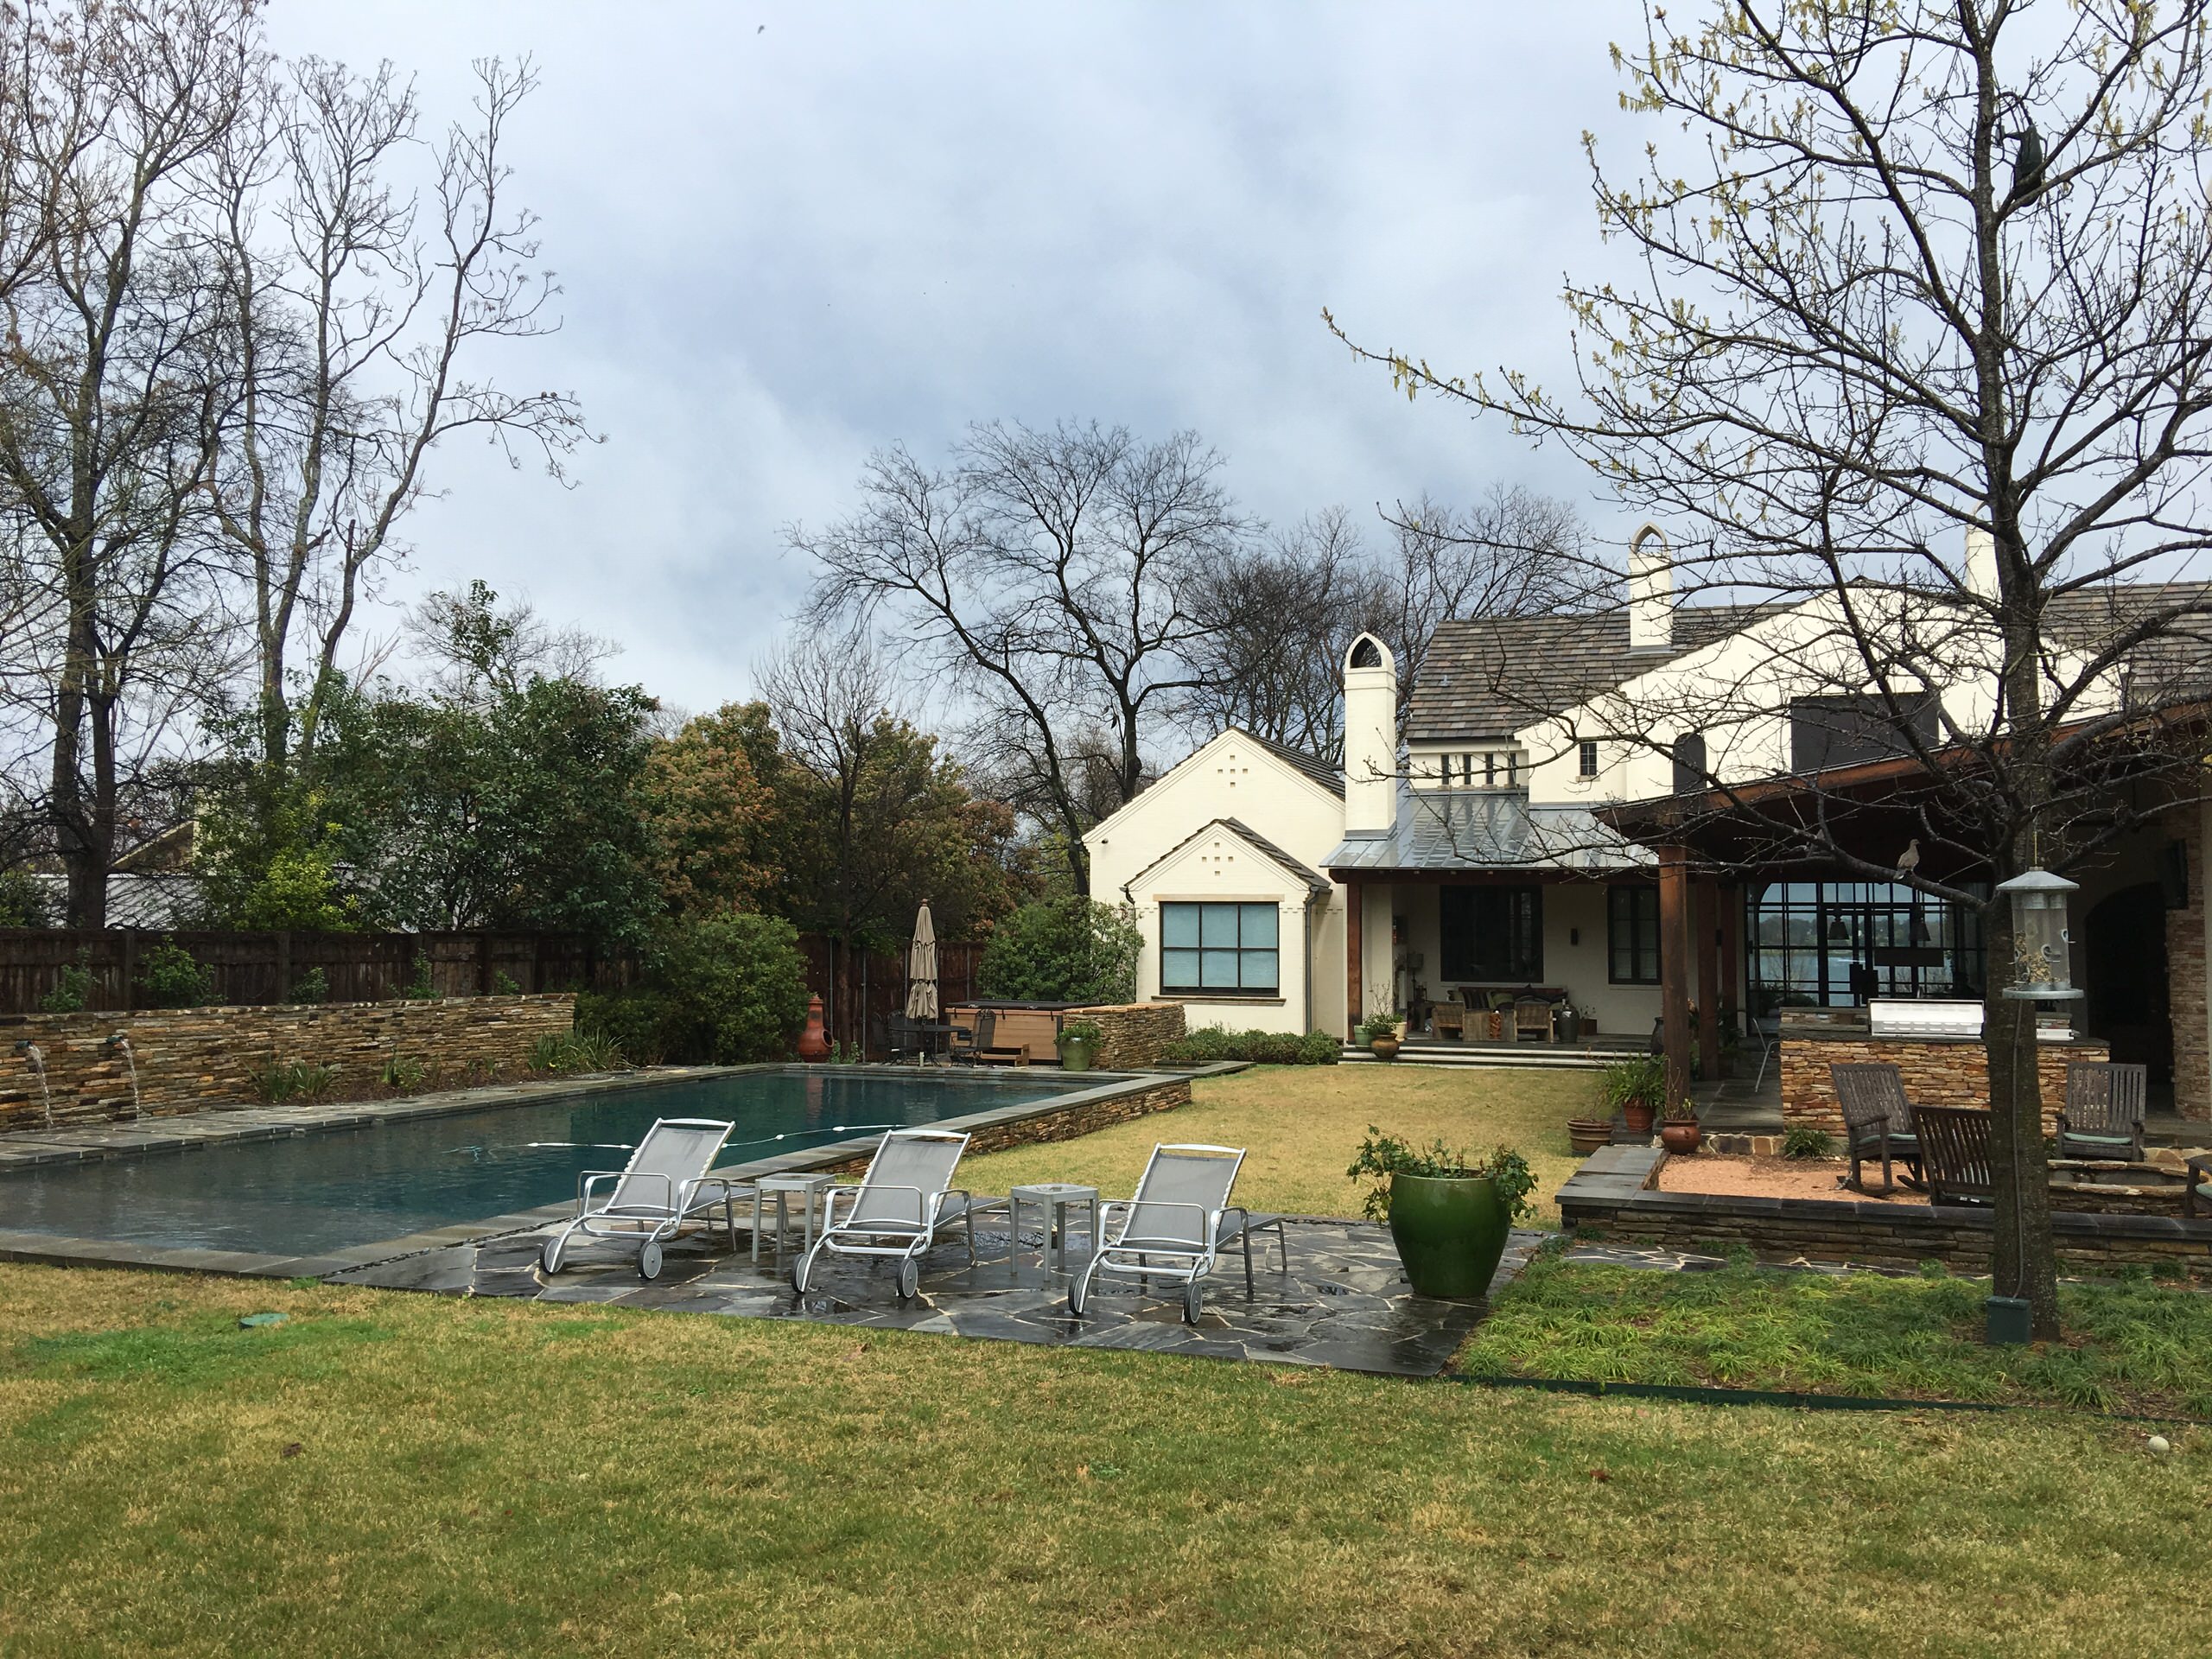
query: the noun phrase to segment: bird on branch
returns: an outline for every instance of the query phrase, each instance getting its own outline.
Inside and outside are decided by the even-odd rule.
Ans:
[[[1898,875],[1908,876],[1917,868],[1921,857],[1916,837],[1910,840],[1907,847],[1900,855],[1897,866]]]

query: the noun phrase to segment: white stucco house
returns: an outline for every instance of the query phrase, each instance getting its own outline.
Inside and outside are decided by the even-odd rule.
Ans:
[[[1205,743],[1086,836],[1096,897],[1130,906],[1146,938],[1140,994],[1184,1001],[1191,1025],[1344,1033],[1369,1012],[1403,1013],[1420,1033],[1436,1004],[1474,1006],[1531,991],[1575,1009],[1583,1035],[1647,1039],[1662,1015],[1662,931],[1680,927],[1681,995],[1699,1005],[1770,1023],[1783,1004],[1853,1005],[1873,997],[1979,997],[1986,976],[1976,913],[1897,883],[1777,862],[1769,868],[1662,845],[1638,804],[1687,799],[1713,785],[1866,778],[1878,798],[1883,766],[1899,754],[1900,715],[1921,736],[1988,729],[1998,650],[1974,607],[1866,592],[1752,605],[1677,605],[1664,539],[1648,526],[1633,548],[1621,604],[1590,613],[1452,620],[1438,630],[1401,710],[1396,663],[1382,640],[1362,635],[1343,662],[1345,766],[1340,771],[1234,728]],[[2160,1077],[2202,1069],[2212,1023],[2205,1005],[2202,870],[2212,859],[2212,813],[2177,801],[2084,878],[2075,931],[2088,1027]],[[2072,594],[2052,607],[2053,677],[2067,677],[2110,630],[2114,603],[2167,602],[2178,589],[2147,586],[2137,594]],[[1891,862],[1904,853],[1909,827],[1870,797],[1866,858]],[[1909,644],[1877,696],[1856,640],[1867,628]],[[2082,715],[2131,706],[2133,662],[2118,662]],[[1996,580],[1986,538],[1972,537],[1962,558],[1969,589]],[[2212,660],[2210,643],[2180,666],[2194,689]]]

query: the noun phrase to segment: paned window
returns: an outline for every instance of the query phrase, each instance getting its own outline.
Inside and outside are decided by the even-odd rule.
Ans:
[[[1609,979],[1613,983],[1656,984],[1660,982],[1659,894],[1654,887],[1617,886],[1607,888],[1609,964]]]
[[[1160,906],[1160,988],[1166,995],[1274,995],[1279,991],[1279,906],[1274,904],[1163,902]]]

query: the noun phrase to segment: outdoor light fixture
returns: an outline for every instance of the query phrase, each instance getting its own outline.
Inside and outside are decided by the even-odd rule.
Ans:
[[[1840,943],[1849,942],[1849,932],[1845,921],[1839,914],[1832,919],[1827,933],[1827,938],[1831,942]]]
[[[2009,896],[2012,924],[2014,983],[2005,988],[2004,995],[2025,1001],[2074,999],[2084,994],[2070,984],[2070,933],[2067,925],[2067,896],[2078,890],[2078,885],[2040,868],[2031,868],[1997,886],[1995,893]]]
[[[1915,945],[1926,945],[1931,943],[1932,936],[1923,916],[1916,910],[1911,913],[1909,931],[1909,942]]]

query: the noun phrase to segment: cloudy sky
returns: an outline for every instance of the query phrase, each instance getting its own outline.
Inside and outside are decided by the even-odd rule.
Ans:
[[[613,672],[695,710],[741,695],[810,573],[783,544],[785,526],[839,515],[867,452],[895,441],[933,455],[970,420],[1095,418],[1150,435],[1194,427],[1228,456],[1227,481],[1249,510],[1279,523],[1336,501],[1362,512],[1423,490],[1462,501],[1498,480],[1570,495],[1605,522],[1579,468],[1431,402],[1410,405],[1376,369],[1355,365],[1319,320],[1325,303],[1359,337],[1464,371],[1508,361],[1557,379],[1566,359],[1560,273],[1602,263],[1579,143],[1586,127],[1617,156],[1643,140],[1618,111],[1607,41],[1641,35],[1641,10],[1624,0],[1532,4],[842,6],[383,0],[371,7],[279,0],[271,23],[278,46],[365,66],[384,57],[416,73],[430,117],[465,110],[472,57],[531,54],[544,82],[511,132],[516,194],[542,214],[544,259],[561,281],[563,330],[496,365],[510,383],[575,390],[606,442],[576,461],[571,490],[470,445],[442,452],[397,596],[477,576],[622,645]]]

